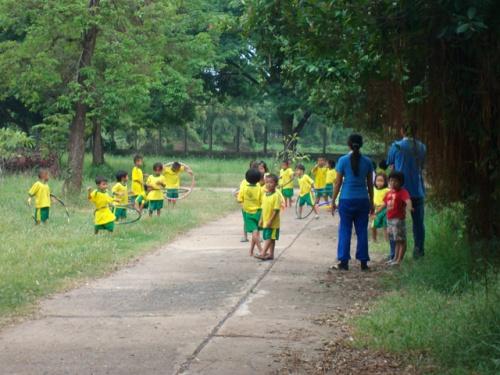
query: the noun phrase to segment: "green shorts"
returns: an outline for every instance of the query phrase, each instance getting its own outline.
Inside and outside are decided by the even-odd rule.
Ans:
[[[294,192],[293,188],[283,188],[282,191],[283,196],[286,198],[292,198],[294,194]]]
[[[372,228],[380,229],[383,228],[387,228],[387,222],[386,207],[383,208],[383,209],[376,214],[374,219],[373,221]]]
[[[261,216],[261,210],[258,210],[258,211],[254,213],[250,213],[243,211],[244,222],[245,232],[247,233],[251,233],[259,230],[259,223]]]
[[[264,228],[263,231],[263,239],[266,240],[279,240],[280,230],[279,228]]]
[[[121,218],[126,218],[127,216],[127,209],[123,207],[114,207],[113,212],[114,213],[117,220],[118,220]]]
[[[140,195],[135,199],[135,203],[140,206],[143,205],[143,208],[148,208],[149,204],[150,203],[146,200],[144,196]]]
[[[49,214],[50,208],[48,207],[43,207],[41,208],[36,208],[35,210],[34,217],[35,223],[38,223],[47,221],[49,218]]]
[[[299,197],[299,204],[300,206],[304,206],[306,204],[310,206],[313,206],[312,197],[311,193],[309,193]]]
[[[97,232],[101,230],[106,230],[110,232],[113,232],[115,224],[115,222],[113,221],[105,224],[95,225],[95,231]]]
[[[329,197],[333,197],[333,184],[327,184],[325,188],[325,195],[327,195]]]
[[[178,199],[179,197],[179,189],[167,189],[167,199]]]
[[[315,188],[315,193],[317,198],[320,198],[327,195],[326,188],[317,188],[316,190]]]
[[[163,207],[163,200],[151,200],[150,199],[148,208],[150,212],[157,211],[161,210]]]

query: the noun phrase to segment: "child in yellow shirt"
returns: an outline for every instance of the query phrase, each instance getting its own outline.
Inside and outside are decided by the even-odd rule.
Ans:
[[[144,183],[144,177],[142,169],[143,163],[143,157],[138,154],[134,156],[134,166],[132,169],[131,177],[132,181],[131,188],[131,202],[135,202],[139,196],[145,196]]]
[[[261,216],[262,190],[258,183],[259,183],[261,175],[257,169],[249,169],[246,173],[246,184],[242,185],[237,198],[238,202],[242,205],[243,217],[244,219],[245,233],[251,233],[251,239],[249,255],[253,256],[255,247],[256,245],[260,253],[262,253],[262,248],[260,244],[259,223]]]
[[[336,177],[337,176],[335,168],[335,161],[333,160],[328,160],[328,170],[326,176],[326,181],[325,192],[327,197],[329,198],[333,198],[333,187],[335,183]]]
[[[108,183],[106,178],[99,176],[95,180],[97,189],[88,188],[88,200],[95,205],[95,210],[94,214],[95,218],[94,225],[95,234],[97,235],[101,229],[109,232],[113,232],[116,217],[111,210],[111,205],[116,201],[107,193]]]
[[[175,161],[170,165],[165,165],[163,169],[163,175],[165,179],[166,186],[167,192],[167,201],[169,205],[175,206],[176,201],[179,197],[180,179],[180,173],[185,172],[192,176],[193,172],[186,166],[176,161]]]
[[[290,163],[288,160],[284,160],[281,165],[280,176],[279,176],[282,193],[284,199],[285,207],[291,207],[294,191],[294,171],[290,167]]]
[[[116,218],[116,221],[120,221],[122,219],[126,219],[127,215],[127,210],[126,206],[129,204],[128,197],[128,187],[127,189],[128,173],[122,170],[117,172],[116,177],[116,184],[112,188],[112,193],[115,200],[115,206],[113,210]]]
[[[280,213],[283,197],[276,190],[279,179],[275,174],[269,174],[266,178],[266,192],[262,199],[262,214],[260,220],[260,225],[263,229],[263,238],[265,242],[262,253],[257,258],[264,260],[273,260],[274,258],[275,245],[277,240],[279,240],[280,230]]]
[[[164,175],[162,174],[163,170],[163,164],[158,162],[153,165],[153,175],[150,175],[147,180],[146,183],[148,191],[146,199],[148,200],[149,217],[152,217],[154,211],[158,212],[157,213],[157,217],[161,215],[161,209],[163,208],[164,194],[164,188],[166,187],[166,183]]]
[[[51,199],[50,188],[48,184],[49,176],[49,172],[45,169],[41,169],[38,174],[39,181],[34,183],[28,192],[29,197],[28,200],[28,204],[31,205],[32,198],[35,197],[35,209],[34,220],[36,225],[42,223],[46,223],[49,218],[49,214],[51,203]]]
[[[312,206],[315,213],[315,218],[319,220],[319,211],[317,205],[313,201],[312,190],[314,186],[314,182],[311,177],[305,174],[305,167],[301,164],[297,164],[295,172],[296,176],[297,176],[300,190],[299,195],[299,210],[298,219],[301,219],[302,217],[303,206],[307,204],[308,206]]]
[[[240,241],[241,242],[248,242],[248,236],[246,231],[245,222],[245,213],[242,207],[243,225],[243,235]],[[236,197],[238,201],[238,198],[239,193],[248,183],[248,182],[245,177],[241,182],[239,186],[239,188],[236,193]],[[249,164],[249,169],[258,169],[259,163],[256,161],[251,161]]]
[[[383,229],[385,239],[388,240],[387,223],[387,215],[386,213],[387,209],[384,200],[387,194],[390,190],[388,187],[388,180],[387,176],[384,172],[380,172],[376,174],[374,185],[374,213],[372,216],[372,235],[373,241],[377,241],[377,229]]]
[[[326,164],[326,157],[319,157],[317,160],[317,164],[313,167],[312,172],[314,179],[314,185],[316,196],[316,204],[318,204],[323,196],[326,202],[328,200],[326,192],[326,184],[328,168]]]

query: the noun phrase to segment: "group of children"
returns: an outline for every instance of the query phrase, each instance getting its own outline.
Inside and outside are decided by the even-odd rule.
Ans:
[[[329,203],[333,196],[334,185],[337,177],[335,166],[335,161],[320,157],[311,171],[314,179],[307,174],[303,164],[298,164],[292,169],[288,160],[282,162],[279,177],[269,173],[265,161],[252,161],[240,186],[237,199],[241,205],[244,225],[242,242],[248,242],[247,234],[251,234],[249,255],[265,260],[269,260],[274,258],[275,241],[279,239],[280,222],[279,217],[282,210],[292,206],[294,194],[294,182],[296,178],[299,186],[298,207],[298,219],[302,217],[303,206],[307,205],[312,207],[315,213],[315,217],[319,219],[319,212],[318,205],[322,199]],[[390,240],[395,248],[395,255],[388,260],[388,264],[395,265],[402,261],[406,250],[406,210],[412,210],[411,200],[408,192],[402,187],[404,183],[404,176],[401,172],[393,171],[387,176],[388,168],[383,160],[376,169],[374,177],[374,209],[371,219],[371,225],[373,240],[377,242],[377,231],[382,228],[386,240]],[[264,247],[260,242],[260,230],[264,240]],[[255,256],[254,251],[257,246],[258,252]]]
[[[292,206],[294,193],[294,182],[297,178],[299,187],[299,211],[298,218],[301,219],[303,206],[308,205],[312,207],[318,219],[319,217],[318,203],[323,197],[326,201],[333,196],[333,184],[336,178],[335,161],[327,161],[321,156],[312,170],[314,179],[305,173],[305,168],[303,164],[297,164],[294,171],[290,166],[290,162],[286,160],[282,162],[279,176],[269,173],[266,163],[262,161],[252,161],[239,188],[237,199],[241,205],[244,225],[242,242],[248,242],[247,234],[251,234],[250,247],[250,255],[262,260],[274,260],[274,253],[275,243],[279,238],[281,210]],[[261,245],[260,236],[261,230],[265,245]],[[313,188],[317,197],[312,197]],[[258,253],[253,255],[257,246]]]
[[[128,190],[128,172],[121,170],[116,173],[116,182],[111,190],[111,196],[108,192],[108,180],[100,175],[95,178],[96,188],[89,187],[87,191],[88,200],[95,205],[94,218],[94,224],[95,234],[102,230],[113,232],[115,223],[116,222],[127,218],[127,210],[132,204],[141,214],[144,209],[148,209],[150,218],[155,212],[159,217],[164,204],[165,192],[169,206],[173,207],[179,197],[180,179],[180,174],[185,172],[192,176],[193,172],[190,168],[178,162],[171,163],[164,165],[158,162],[153,165],[153,175],[144,175],[142,170],[143,157],[137,154],[134,158],[134,166],[132,170],[132,180],[131,191]],[[50,189],[48,184],[49,174],[48,170],[41,169],[38,174],[39,180],[33,184],[28,193],[28,202],[30,206],[33,196],[35,199],[35,224],[46,223],[49,218],[51,200]]]

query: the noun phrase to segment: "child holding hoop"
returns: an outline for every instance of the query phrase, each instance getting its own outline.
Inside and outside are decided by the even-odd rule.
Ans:
[[[153,167],[153,175],[150,175],[147,180],[146,183],[148,191],[146,198],[148,202],[149,217],[151,217],[156,210],[157,216],[161,216],[161,210],[163,207],[164,196],[163,191],[166,185],[165,177],[162,173],[163,169],[162,163],[156,162]]]
[[[192,170],[187,166],[182,164],[177,161],[175,161],[169,165],[164,166],[163,173],[165,180],[167,192],[167,201],[169,205],[174,206],[176,202],[179,197],[180,179],[180,174],[184,172],[188,173],[190,176],[194,176]]]
[[[319,220],[319,211],[317,205],[313,201],[312,190],[314,187],[314,182],[312,178],[305,173],[305,166],[297,163],[295,173],[298,178],[299,188],[300,188],[299,199],[299,210],[298,219],[301,219],[302,217],[303,206],[307,204],[309,206],[313,207],[315,214],[315,218]]]
[[[36,225],[43,223],[45,224],[49,218],[49,214],[51,203],[51,199],[50,188],[48,184],[49,176],[48,170],[44,169],[40,169],[38,175],[39,180],[33,184],[28,193],[29,196],[27,204],[31,206],[31,202],[33,197],[35,198],[35,211],[34,220]]]
[[[127,210],[126,206],[128,205],[128,188],[127,190],[128,172],[121,170],[116,173],[116,184],[112,188],[112,194],[116,201],[113,211],[115,215],[117,221],[127,218]]]
[[[284,198],[284,203],[285,207],[291,207],[293,198],[294,190],[294,171],[290,167],[290,163],[288,160],[284,160],[281,165],[280,176],[279,176],[281,188],[282,190],[282,194]]]
[[[96,235],[102,230],[113,232],[116,218],[114,213],[111,210],[110,206],[117,201],[107,193],[108,183],[107,179],[101,176],[97,176],[95,180],[97,187],[97,189],[88,188],[88,200],[95,205],[94,222],[94,232]]]

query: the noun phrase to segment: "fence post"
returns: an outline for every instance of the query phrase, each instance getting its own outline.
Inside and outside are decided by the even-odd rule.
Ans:
[[[326,154],[327,140],[327,129],[325,125],[323,128],[323,148],[322,152],[324,156]]]
[[[186,124],[184,127],[184,152],[187,156],[188,150],[188,128]]]
[[[241,130],[240,126],[237,126],[236,141],[236,151],[239,155],[240,151],[240,136]]]
[[[264,132],[264,154],[267,154],[268,142],[268,127],[269,126],[265,125]]]
[[[209,149],[210,155],[212,155],[213,149],[213,122],[211,122],[209,128]]]

